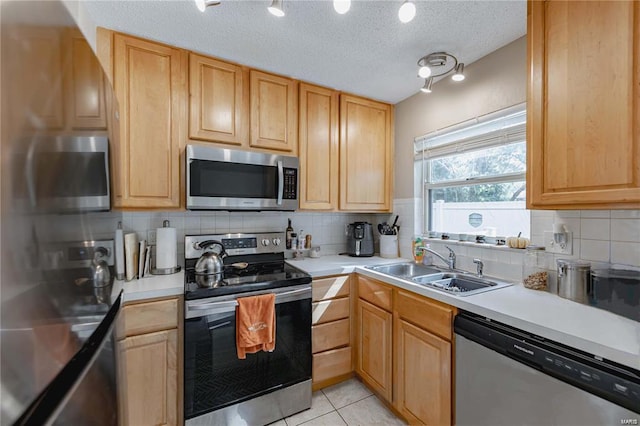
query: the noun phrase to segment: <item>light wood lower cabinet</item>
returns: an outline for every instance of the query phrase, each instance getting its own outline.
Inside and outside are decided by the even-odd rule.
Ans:
[[[401,416],[411,424],[448,425],[452,424],[453,376],[452,368],[453,358],[452,333],[455,308],[428,298],[392,287],[375,279],[356,275],[358,293],[356,319],[356,372],[364,382],[389,404]]]
[[[357,332],[358,356],[356,367],[356,372],[378,393],[390,402],[392,398],[392,314],[361,299],[358,302],[358,328]]]
[[[451,343],[405,321],[399,318],[394,324],[394,331],[396,351],[395,360],[395,380],[397,384],[397,393],[395,405],[398,410],[411,424],[444,425],[451,425]]]
[[[120,363],[119,372],[119,396],[121,401],[122,419],[125,425],[178,425],[178,409],[177,405],[178,395],[177,352],[177,329],[158,332],[130,337],[118,343],[118,354]]]
[[[452,424],[452,402],[453,398],[452,383],[452,326],[456,308],[403,290],[395,290],[394,321],[394,406],[403,417],[411,424],[448,425]]]
[[[316,390],[334,384],[352,375],[351,316],[350,279],[349,274],[331,277],[314,279],[312,285],[312,319],[313,387]]]
[[[117,351],[116,357],[117,367],[117,385],[119,404],[119,424],[135,426],[154,425],[182,425],[182,382],[181,343],[181,329],[179,325],[180,307],[180,299],[166,299],[159,301],[155,301],[124,306],[116,325]]]

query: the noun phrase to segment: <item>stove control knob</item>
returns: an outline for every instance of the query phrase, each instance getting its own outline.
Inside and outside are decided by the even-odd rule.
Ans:
[[[264,245],[265,247],[270,245],[270,240],[268,239],[262,239],[261,243],[262,243],[263,247]]]
[[[280,245],[281,241],[281,239],[279,238],[274,238],[272,241],[275,246],[276,246]]]

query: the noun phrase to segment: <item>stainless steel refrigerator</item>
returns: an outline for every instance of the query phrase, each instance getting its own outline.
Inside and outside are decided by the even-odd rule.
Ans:
[[[95,229],[104,216],[91,210],[109,210],[109,203],[87,208],[79,202],[99,194],[103,200],[109,200],[108,145],[105,128],[95,136],[90,129],[70,129],[63,124],[67,113],[66,91],[74,76],[62,40],[65,30],[76,25],[65,7],[60,1],[1,1],[0,5],[1,33],[0,189],[0,424],[28,424],[109,425],[118,423],[114,343],[112,337],[112,329],[119,313],[120,295],[112,293],[110,275],[99,262],[112,257],[113,248],[98,250],[103,243]],[[69,150],[77,141],[84,146],[102,146],[103,149]],[[105,78],[104,91],[112,90]],[[101,281],[95,279],[99,264]]]

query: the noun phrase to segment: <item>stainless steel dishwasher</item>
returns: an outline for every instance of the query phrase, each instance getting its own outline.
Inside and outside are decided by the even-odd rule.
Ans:
[[[640,425],[640,371],[595,357],[589,354],[464,311],[455,318],[455,386],[455,424],[460,425],[625,425]]]

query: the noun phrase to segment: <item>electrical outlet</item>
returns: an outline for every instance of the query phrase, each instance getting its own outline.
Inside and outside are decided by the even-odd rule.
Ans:
[[[572,255],[573,249],[573,237],[572,232],[566,232],[567,240],[565,244],[556,243],[554,239],[554,231],[544,231],[544,239],[546,252],[551,253],[568,255]]]
[[[154,229],[147,231],[147,244],[150,245],[155,245],[156,243],[156,230]]]

